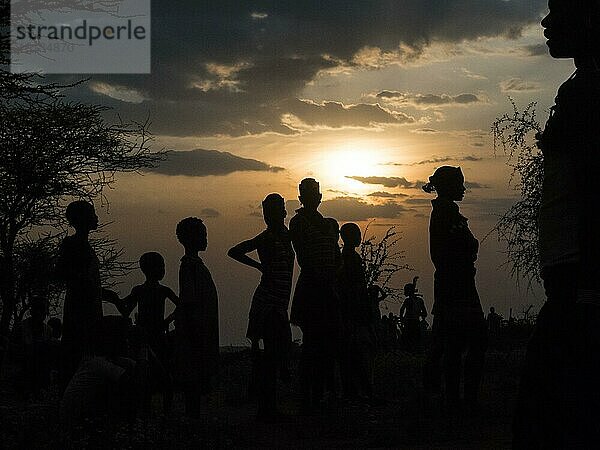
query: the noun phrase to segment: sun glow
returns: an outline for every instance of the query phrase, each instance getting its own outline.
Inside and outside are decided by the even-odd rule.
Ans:
[[[374,147],[372,143],[356,142],[351,142],[324,151],[322,155],[321,166],[320,172],[324,174],[328,179],[329,184],[341,190],[351,190],[355,192],[364,190],[354,181],[345,177],[349,176],[368,176],[381,174],[386,153],[385,149],[379,149]]]

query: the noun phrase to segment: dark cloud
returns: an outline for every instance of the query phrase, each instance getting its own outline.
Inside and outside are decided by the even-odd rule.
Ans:
[[[471,155],[467,156],[455,157],[450,156],[444,157],[433,158],[405,164],[401,163],[390,163],[387,165],[402,166],[414,166],[432,164],[436,164],[448,162],[475,162],[483,160],[484,158]]]
[[[448,94],[415,94],[396,91],[382,91],[375,95],[378,98],[393,102],[393,103],[401,105],[408,105],[425,108],[454,105],[464,105],[476,103],[483,101],[476,95],[471,93],[465,93],[453,96]]]
[[[215,209],[211,208],[203,208],[200,212],[202,218],[216,218],[220,216],[220,212]]]
[[[300,121],[299,126],[304,125],[315,127],[329,127],[333,128],[350,127],[368,127],[374,124],[399,124],[414,123],[416,119],[403,113],[395,113],[384,108],[377,104],[358,104],[345,106],[341,103],[331,101],[320,103],[313,102],[309,100],[298,100],[296,99],[288,103],[291,105],[287,108],[288,113]]]
[[[197,149],[188,151],[172,151],[168,153],[166,161],[161,162],[157,167],[147,170],[153,172],[171,176],[180,175],[200,177],[214,175],[225,175],[239,171],[255,171],[278,172],[284,170],[283,168],[271,166],[263,162],[257,160],[239,157],[227,152],[223,152],[212,150]]]
[[[547,55],[548,53],[548,48],[546,44],[531,44],[533,45],[528,45],[523,47],[522,50],[526,56],[540,56]]]
[[[541,85],[537,82],[533,81],[529,81],[523,80],[519,78],[511,78],[500,82],[500,87],[501,91],[506,93],[511,92],[527,92],[536,91],[540,90]]]
[[[352,179],[360,182],[364,184],[379,185],[389,188],[414,188],[416,187],[415,183],[409,181],[403,177],[393,177],[371,176],[367,177],[359,176],[346,176],[346,178]]]
[[[291,110],[306,85],[322,70],[361,63],[354,56],[371,48],[392,54],[399,53],[399,45],[415,59],[430,42],[459,42],[494,36],[518,37],[523,28],[539,20],[540,12],[547,8],[546,0],[440,0],[372,1],[367,4],[361,0],[305,0],[297,2],[285,2],[278,0],[221,0],[217,2],[190,0],[177,1],[155,0],[152,4],[152,74],[147,76],[129,75],[94,75],[95,91],[81,85],[72,90],[72,96],[113,106],[125,117],[144,120],[150,112],[154,132],[174,136],[228,135],[237,136],[270,132],[289,134],[296,132],[280,120]],[[345,112],[337,123],[364,123],[363,110]],[[452,102],[466,104],[475,101],[473,93],[452,97]],[[368,123],[394,123],[383,111],[375,112],[390,121]],[[360,111],[361,121],[354,116]]]
[[[383,198],[400,198],[409,196],[407,194],[399,193],[391,193],[384,191],[377,191],[367,195],[368,197]]]
[[[393,177],[371,176],[367,177],[357,176],[346,176],[346,178],[352,179],[360,182],[364,184],[375,185],[381,185],[388,188],[420,189],[426,182],[420,180],[412,182],[403,177]],[[487,188],[488,186],[479,183],[466,181],[464,184],[467,189],[476,189]]]
[[[333,217],[340,221],[359,221],[376,218],[383,218],[392,219],[398,217],[407,210],[405,207],[392,201],[388,201],[382,204],[370,204],[359,198],[355,197],[338,197],[333,199],[324,201],[320,209],[325,216]]]

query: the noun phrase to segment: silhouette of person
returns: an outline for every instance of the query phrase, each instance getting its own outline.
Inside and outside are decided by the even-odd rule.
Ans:
[[[300,273],[293,296],[290,321],[301,328],[303,334],[302,352],[300,372],[302,395],[302,409],[306,414],[315,410],[323,399],[326,383],[330,383],[334,372],[334,363],[339,344],[339,308],[336,287],[336,275],[340,260],[340,251],[338,246],[339,230],[337,222],[333,219],[326,219],[317,210],[322,198],[318,182],[312,178],[305,178],[299,185],[299,199],[302,205],[290,222],[290,234],[300,269]]]
[[[362,237],[360,228],[354,223],[345,223],[339,231],[343,242],[342,261],[338,277],[338,287],[343,333],[342,351],[340,368],[340,372],[344,394],[348,399],[359,395],[368,398],[372,396],[373,390],[373,375],[375,340],[374,322],[371,300],[368,292],[364,266],[361,256],[357,253],[356,248],[360,245]]]
[[[426,367],[433,371],[442,354],[444,359],[445,392],[447,405],[450,409],[458,407],[459,397],[461,354],[466,351],[464,374],[464,397],[468,406],[475,406],[482,373],[487,340],[487,328],[475,283],[475,265],[479,244],[469,229],[467,219],[460,214],[458,205],[454,202],[462,201],[465,192],[464,177],[459,167],[442,166],[438,168],[423,187],[426,192],[437,192],[437,198],[432,201],[432,211],[430,219],[430,255],[435,268],[434,281],[434,304],[432,312],[434,316],[433,333],[433,341]]]
[[[212,391],[212,380],[218,371],[219,353],[219,327],[217,290],[209,270],[198,255],[198,251],[205,251],[207,247],[207,230],[202,220],[195,217],[188,217],[179,222],[176,229],[177,238],[184,248],[185,253],[181,260],[179,275],[179,303],[175,312],[176,354],[179,377],[184,390],[186,414],[195,418],[200,414],[200,398]]]
[[[60,246],[58,260],[56,266],[56,275],[59,280],[65,283],[66,289],[63,311],[63,327],[61,345],[61,360],[60,383],[63,390],[77,368],[87,346],[90,331],[96,322],[103,317],[102,302],[103,291],[101,285],[99,260],[89,241],[89,233],[98,228],[98,218],[92,204],[85,201],[74,201],[67,206],[66,217],[69,223],[75,230],[75,235],[65,237]]]
[[[165,308],[167,299],[177,306],[179,299],[176,294],[168,287],[160,283],[165,274],[165,265],[163,257],[158,252],[146,252],[139,258],[139,266],[146,279],[144,283],[133,287],[130,294],[121,300],[114,298],[113,303],[125,317],[129,317],[136,305],[138,309],[136,324],[143,332],[145,341],[151,348],[164,365],[167,361],[167,353],[166,332],[170,323],[174,318],[174,313],[165,319]]]
[[[128,347],[130,328],[128,319],[118,316],[106,316],[94,324],[90,339],[90,350],[83,358],[76,372],[68,384],[60,402],[59,415],[61,425],[64,431],[68,433],[75,427],[84,425],[88,421],[92,421],[99,418],[105,418],[116,423],[125,420],[132,420],[135,416],[139,404],[140,368],[145,364],[144,355],[140,353],[136,360],[129,358]]]
[[[62,333],[62,322],[60,318],[56,317],[51,317],[53,318],[48,319],[47,323],[51,330],[52,336],[52,338],[58,341],[61,339]]]
[[[600,125],[600,35],[598,28],[600,21],[600,4],[594,0],[549,0],[549,14],[541,21],[551,57],[557,58],[574,58],[576,72],[561,85],[543,132],[538,135],[538,145],[543,154],[544,174],[540,209],[538,218],[540,267],[547,299],[538,316],[535,330],[528,346],[515,417],[513,448],[523,449],[552,448],[597,448],[600,444],[600,392],[596,386],[600,377],[600,234],[600,200],[597,193],[597,171],[600,161],[598,129]]]
[[[404,291],[405,299],[400,309],[399,315],[403,328],[403,337],[409,351],[414,351],[421,345],[421,332],[422,328],[421,321],[426,319],[427,313],[422,297],[416,293],[415,283],[407,283],[404,287]]]
[[[291,291],[294,262],[294,255],[289,232],[283,221],[287,215],[284,198],[275,192],[266,196],[262,204],[263,215],[267,228],[252,239],[244,241],[231,248],[228,253],[230,257],[261,272],[261,280],[254,294],[250,309],[247,336],[252,341],[253,364],[251,380],[251,389],[260,391],[258,418],[264,420],[276,419],[280,414],[277,408],[276,388],[278,371],[282,369],[287,375],[287,362],[292,339],[288,315],[288,309]],[[259,356],[259,340],[263,340],[264,352],[262,360]],[[250,258],[247,253],[257,250],[259,261]]]
[[[368,293],[370,301],[374,326],[375,347],[374,351],[375,353],[382,343],[384,334],[382,322],[382,317],[380,307],[380,303],[386,299],[388,295],[380,286],[374,284],[368,287]]]
[[[496,337],[499,333],[501,327],[502,321],[502,316],[501,316],[495,312],[495,309],[492,305],[487,316],[488,331],[491,337]]]
[[[160,367],[154,368],[155,372],[164,373],[165,384],[158,389],[163,392],[163,406],[166,412],[170,409],[172,394],[172,383],[168,375],[169,359],[166,333],[175,313],[165,319],[165,306],[167,298],[177,306],[179,300],[175,293],[168,287],[160,283],[165,274],[165,265],[163,257],[158,252],[146,252],[139,258],[139,266],[146,279],[145,283],[133,287],[130,294],[122,300],[114,297],[113,302],[123,316],[128,317],[137,305],[138,310],[136,325],[140,328],[144,345],[148,345],[154,354]]]

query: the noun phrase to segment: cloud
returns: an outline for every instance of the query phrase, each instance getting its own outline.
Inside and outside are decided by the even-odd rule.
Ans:
[[[195,149],[188,151],[172,151],[167,154],[167,159],[154,168],[148,169],[148,171],[171,176],[181,175],[190,176],[201,177],[213,175],[225,175],[239,171],[251,171],[278,172],[284,170],[283,168],[271,166],[261,161],[236,156],[228,152],[222,152],[214,150]]]
[[[500,87],[501,91],[506,93],[509,92],[529,92],[536,91],[540,90],[541,85],[537,82],[523,80],[519,78],[509,78],[511,79],[504,80],[500,82]]]
[[[301,96],[305,87],[322,71],[345,67],[378,68],[420,56],[431,43],[450,44],[499,36],[514,39],[528,26],[538,21],[540,14],[547,6],[546,0],[479,1],[473,0],[407,0],[402,2],[374,0],[365,5],[363,0],[304,0],[300,2],[283,2],[279,0],[222,0],[218,2],[178,1],[176,6],[165,0],[152,3],[153,62],[152,75],[142,76],[121,74],[93,75],[92,82],[120,86],[128,92],[137,92],[147,100],[137,104],[80,86],[71,89],[69,95],[83,101],[97,102],[116,107],[122,116],[134,120],[143,120],[150,114],[154,133],[175,136],[251,135],[269,132],[294,135],[294,130],[282,123],[282,117],[293,112],[285,107]],[[450,96],[455,104],[473,104],[474,97]],[[51,76],[48,81],[70,81],[69,76]]]
[[[521,48],[522,52],[527,56],[543,56],[548,54],[548,48],[546,44],[531,44],[533,45],[528,45]]]
[[[122,102],[139,104],[149,99],[139,91],[135,89],[119,85],[111,84],[104,82],[91,82],[89,85],[89,89],[93,92],[104,95]]]
[[[201,216],[204,218],[216,218],[220,216],[220,212],[215,209],[211,208],[203,208],[200,212]]]
[[[407,194],[399,193],[391,193],[384,191],[377,191],[371,193],[367,195],[368,197],[383,198],[400,198],[409,196]]]
[[[398,217],[407,210],[405,207],[392,201],[388,201],[382,204],[370,204],[359,198],[355,197],[338,197],[333,199],[324,201],[320,209],[325,216],[333,217],[340,221],[361,221],[376,218],[383,218],[392,219]]]
[[[415,188],[416,184],[407,180],[406,178],[402,177],[394,177],[372,176],[365,177],[361,176],[346,176],[346,178],[352,179],[360,182],[364,184],[381,185],[388,188]]]
[[[375,97],[387,101],[389,101],[396,105],[409,105],[425,109],[434,107],[458,105],[465,105],[483,102],[476,94],[469,93],[465,93],[453,96],[448,94],[417,94],[395,91],[384,90],[376,94]]]
[[[401,166],[415,166],[432,164],[436,164],[448,162],[475,162],[483,160],[484,158],[472,155],[455,157],[450,156],[431,158],[432,159],[423,160],[411,163],[390,163],[386,165]]]
[[[375,185],[381,185],[388,188],[420,189],[427,182],[419,180],[412,182],[403,177],[393,177],[371,176],[367,177],[357,176],[346,176],[346,178],[352,179],[360,182],[364,184]],[[488,188],[488,186],[480,183],[467,181],[464,183],[466,188],[471,189],[475,189]]]
[[[332,128],[353,127],[370,127],[376,124],[401,124],[414,123],[416,119],[403,113],[396,113],[388,110],[377,104],[367,104],[363,103],[350,105],[345,105],[339,102],[329,101],[318,103],[308,100],[295,99],[289,102],[286,109],[288,113],[283,122],[291,128],[322,127]]]

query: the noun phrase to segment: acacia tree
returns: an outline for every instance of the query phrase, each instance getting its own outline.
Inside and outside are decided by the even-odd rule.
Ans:
[[[124,122],[109,125],[104,118],[105,107],[64,100],[64,86],[42,84],[44,79],[32,74],[14,75],[0,69],[0,91],[11,94],[0,98],[0,263],[2,271],[0,278],[0,298],[2,302],[2,312],[0,320],[0,339],[8,335],[11,320],[17,308],[23,289],[20,282],[23,249],[36,250],[30,244],[35,231],[60,230],[64,222],[64,208],[71,199],[99,200],[106,203],[105,191],[112,186],[117,172],[134,172],[152,166],[162,158],[163,152],[152,153],[150,149],[151,137],[148,131],[148,123]],[[114,249],[110,241],[104,241],[105,256],[114,263],[119,258],[119,251]],[[39,240],[37,250],[43,254],[44,242]],[[36,271],[33,275],[39,282],[43,275]]]
[[[532,102],[521,112],[511,98],[510,100],[513,110],[511,114],[505,114],[495,120],[492,126],[494,141],[494,149],[502,148],[504,154],[508,156],[508,164],[512,169],[510,184],[520,192],[520,199],[507,212],[503,214],[495,227],[499,240],[507,244],[507,263],[511,269],[511,274],[518,280],[524,278],[531,284],[540,281],[538,245],[538,214],[541,203],[543,176],[543,155],[535,143],[542,129],[536,117],[536,103]]]
[[[365,274],[368,288],[376,284],[387,293],[389,299],[398,301],[400,289],[392,287],[392,282],[395,275],[402,270],[412,270],[409,265],[401,263],[405,257],[404,250],[398,249],[398,243],[402,240],[402,235],[393,226],[387,229],[383,237],[379,241],[375,235],[369,235],[369,228],[372,223],[371,221],[365,229],[360,247],[360,254],[365,266]]]

